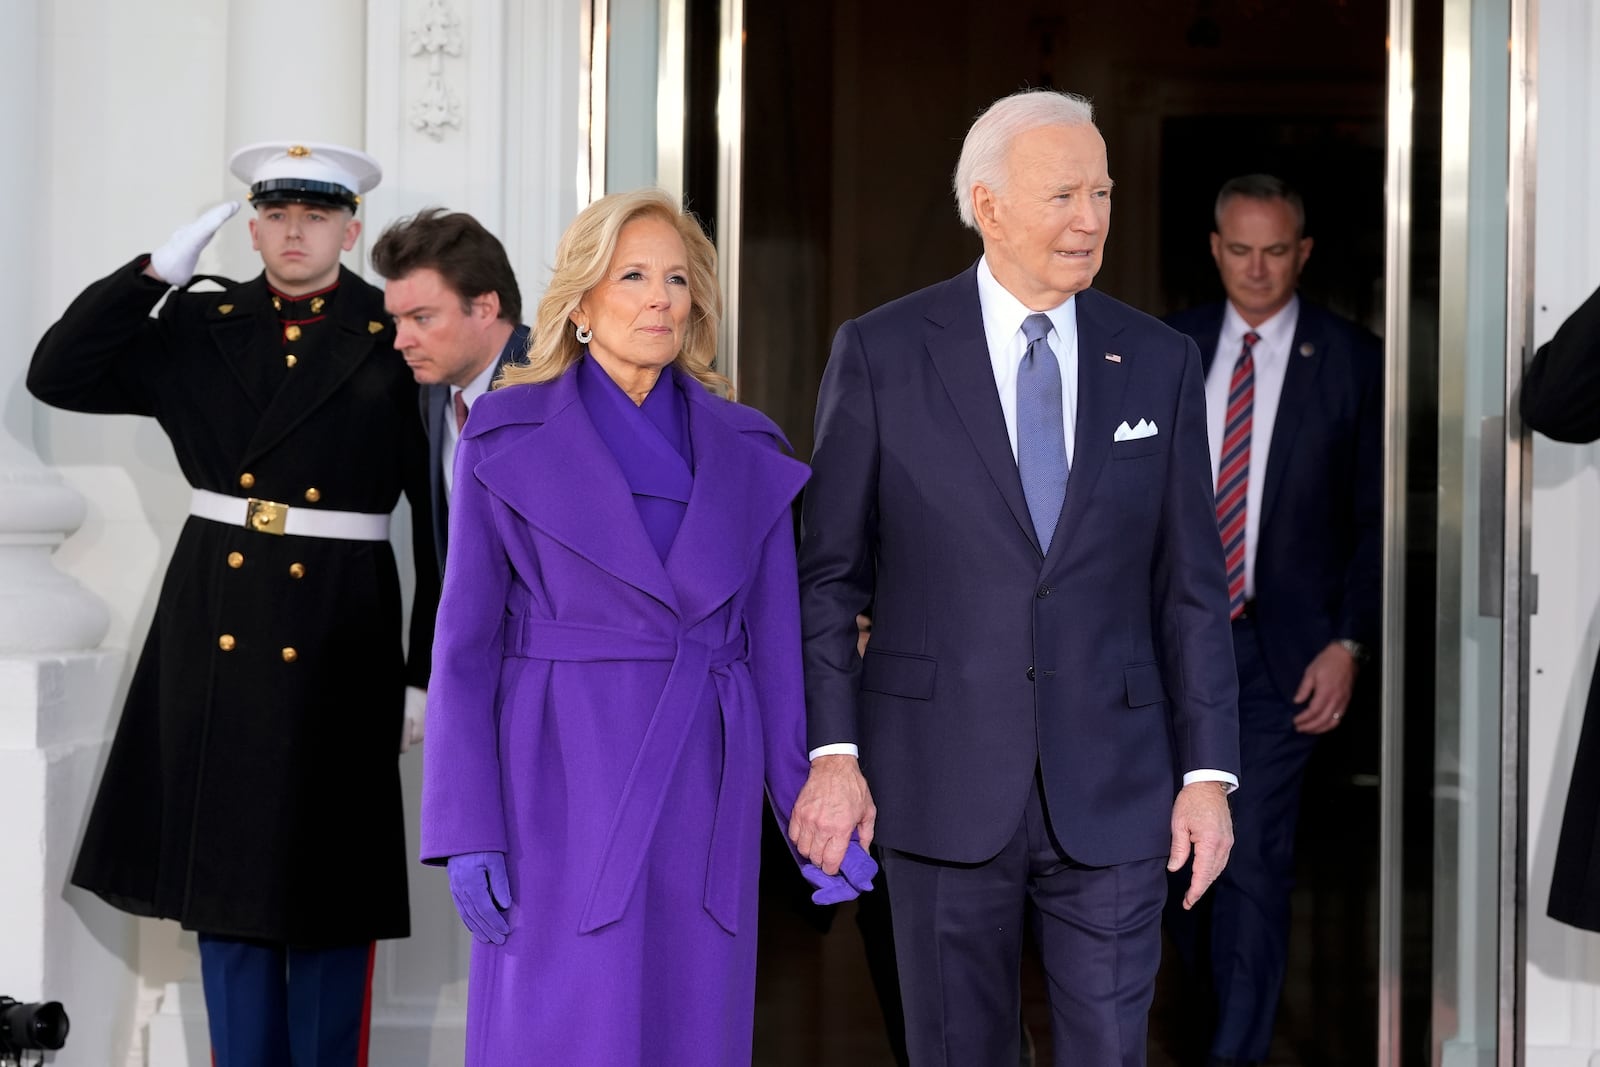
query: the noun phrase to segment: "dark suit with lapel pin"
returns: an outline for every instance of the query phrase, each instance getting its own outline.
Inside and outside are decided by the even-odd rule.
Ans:
[[[445,448],[448,438],[445,420],[452,418],[451,386],[447,384],[422,385],[419,394],[419,407],[427,434],[429,465],[430,498],[432,506],[432,528],[439,572],[443,573],[448,538],[448,500],[443,476]],[[496,376],[500,368],[523,359],[528,347],[529,327],[520,324],[514,330],[496,359]]]
[[[1079,360],[1074,451],[1065,500],[1047,556],[1032,525],[991,367],[975,268],[842,325],[818,397],[813,479],[805,495],[800,570],[810,744],[856,743],[877,805],[877,839],[885,848],[913,1061],[933,1043],[960,1050],[963,1027],[1002,1031],[1008,991],[961,978],[998,973],[993,959],[1020,952],[1022,907],[984,928],[979,966],[932,958],[928,928],[971,919],[896,874],[896,855],[951,867],[984,865],[1012,846],[1025,819],[1043,819],[1067,867],[1082,873],[1077,901],[1035,901],[1045,965],[1063,981],[1052,997],[1062,1042],[1086,1063],[1143,1062],[1144,1021],[1159,954],[1159,899],[1117,892],[1116,878],[1155,883],[1169,849],[1174,798],[1183,773],[1204,768],[1237,773],[1237,732],[1226,592],[1206,451],[1200,361],[1192,343],[1154,320],[1090,288],[1075,295]],[[913,1019],[912,1003],[939,997],[941,988],[962,990],[942,1008],[945,1033],[930,1038]],[[1096,938],[1074,927],[1056,908],[1094,908],[1120,932]],[[857,656],[855,615],[872,603],[873,635],[864,657]],[[1157,434],[1115,441],[1120,423],[1155,422]],[[1000,1062],[992,1046],[968,1062]]]
[[[1237,842],[1228,866],[1214,887],[1211,908],[1212,975],[1219,1012],[1214,1050],[1259,1049],[1242,1057],[1246,1062],[1263,1058],[1271,1035],[1286,964],[1289,905],[1301,780],[1317,735],[1296,732],[1294,697],[1310,662],[1333,642],[1347,638],[1369,649],[1379,644],[1382,534],[1382,356],[1375,336],[1301,298],[1268,451],[1254,564],[1254,597],[1246,617],[1235,622],[1234,641],[1239,673],[1242,788],[1231,797]],[[1173,316],[1166,321],[1195,339],[1208,374],[1218,357],[1231,366],[1238,353],[1217,351],[1227,305],[1218,303]],[[1181,946],[1195,944],[1197,915],[1172,908],[1168,916]]]

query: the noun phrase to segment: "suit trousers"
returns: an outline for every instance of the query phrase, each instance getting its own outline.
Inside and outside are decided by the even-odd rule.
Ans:
[[[1032,925],[1049,987],[1056,1063],[1132,1067],[1145,1064],[1147,1023],[1160,956],[1160,918],[1166,890],[1164,856],[1096,869],[1075,863],[1062,849],[1050,827],[1036,773],[1020,823],[1004,850],[978,865],[944,862],[886,848],[883,853],[886,884],[892,887],[892,918],[910,1061],[916,1067],[1011,1067],[1020,1059],[1021,961],[1025,925]]]
[[[199,938],[202,975],[214,1067],[367,1067],[373,943],[325,949],[296,949],[279,944],[214,937],[202,934]]]
[[[1271,682],[1253,621],[1243,617],[1232,624],[1239,679],[1241,788],[1230,796],[1235,842],[1227,867],[1208,892],[1209,906],[1185,914],[1178,903],[1188,879],[1187,868],[1172,879],[1167,921],[1176,946],[1194,974],[1208,972],[1215,1000],[1216,1020],[1209,1050],[1213,1057],[1249,1063],[1267,1059],[1286,970],[1295,841],[1303,777],[1317,737],[1296,731],[1292,722],[1299,709]],[[1201,928],[1209,909],[1209,938]]]

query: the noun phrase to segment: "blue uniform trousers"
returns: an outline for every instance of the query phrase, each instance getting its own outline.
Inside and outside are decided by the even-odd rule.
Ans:
[[[373,944],[323,949],[300,949],[273,943],[230,939],[201,934],[199,938],[202,974],[214,1067],[367,1067]]]

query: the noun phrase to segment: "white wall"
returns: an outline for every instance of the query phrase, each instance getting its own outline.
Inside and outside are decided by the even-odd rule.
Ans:
[[[1600,1064],[1600,964],[1600,937],[1554,922],[1545,915],[1558,832],[1591,673],[1600,641],[1600,560],[1595,533],[1600,527],[1600,446],[1566,445],[1535,437],[1531,568],[1539,577],[1539,603],[1530,634],[1527,1040],[1527,1063],[1532,1067]],[[1540,0],[1538,48],[1538,155],[1535,282],[1537,342],[1546,341],[1569,312],[1600,283],[1600,77],[1600,10],[1589,0]]]

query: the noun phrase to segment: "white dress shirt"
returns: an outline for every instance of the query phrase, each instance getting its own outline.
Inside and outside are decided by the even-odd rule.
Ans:
[[[1298,297],[1294,297],[1283,309],[1254,329],[1260,338],[1253,348],[1254,394],[1247,493],[1245,568],[1245,598],[1255,595],[1254,571],[1266,470],[1273,431],[1298,318]],[[1251,330],[1229,301],[1226,308],[1216,351],[1206,379],[1207,424],[1214,484],[1218,471],[1225,428],[1227,403],[1232,374],[1241,351],[1244,334]]]
[[[979,262],[976,273],[981,309],[991,365],[1014,459],[1017,454],[1017,416],[1016,387],[1021,364],[1029,344],[1022,330],[1023,322],[1034,313],[997,281],[984,257]],[[1063,422],[1069,477],[1073,459],[1078,385],[1078,337],[1074,296],[1044,313],[1051,319],[1052,329],[1046,339],[1059,364],[1062,386]]]
[[[472,405],[487,392],[499,366],[498,356],[489,362],[479,374],[465,387],[450,386],[444,414],[445,424],[441,458],[446,498],[447,502],[453,492],[453,462],[459,436],[454,413],[455,398],[458,393],[464,394],[469,411]]]

